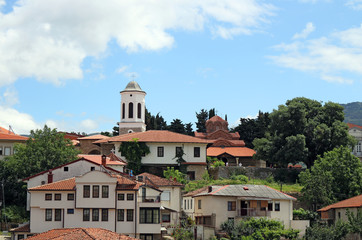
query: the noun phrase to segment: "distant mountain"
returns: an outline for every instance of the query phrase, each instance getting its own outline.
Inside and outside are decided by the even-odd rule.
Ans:
[[[362,102],[351,102],[353,103],[341,104],[344,108],[345,118],[345,122],[350,123],[356,124],[362,126]]]

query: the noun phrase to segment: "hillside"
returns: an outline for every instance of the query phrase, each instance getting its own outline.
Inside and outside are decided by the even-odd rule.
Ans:
[[[351,102],[353,103],[341,104],[344,108],[345,118],[345,122],[356,124],[362,126],[362,102]]]

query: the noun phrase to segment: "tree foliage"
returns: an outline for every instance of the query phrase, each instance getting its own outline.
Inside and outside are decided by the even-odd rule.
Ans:
[[[256,157],[276,164],[283,167],[287,167],[288,163],[296,163],[302,160],[310,169],[318,155],[322,156],[325,152],[329,151],[338,146],[346,146],[354,144],[354,140],[348,133],[348,126],[343,122],[344,118],[343,107],[336,103],[328,102],[323,105],[320,102],[306,98],[301,97],[286,101],[286,105],[280,105],[278,109],[273,111],[270,115],[270,123],[264,138],[256,138],[253,143],[257,152]]]
[[[292,240],[298,237],[299,230],[288,229],[284,229],[284,225],[279,221],[265,218],[252,218],[242,221],[240,221],[235,224],[234,221],[229,220],[221,224],[221,228],[228,233],[230,239],[234,240],[238,239],[249,240],[267,240],[288,239]]]
[[[146,108],[145,113],[145,118],[146,130],[166,130],[167,128],[167,124],[163,117],[158,112],[156,115],[152,115]]]
[[[207,110],[203,109],[201,109],[201,110],[198,114],[196,111],[196,119],[197,117],[196,128],[197,128],[196,131],[199,132],[206,132],[206,122],[209,118],[209,114]]]
[[[122,142],[119,148],[119,152],[121,152],[121,155],[125,157],[127,160],[127,168],[133,171],[135,175],[136,174],[139,174],[141,170],[142,164],[141,159],[142,161],[142,156],[144,156],[150,153],[149,147],[143,142],[138,142],[138,138],[135,138],[130,141],[126,142]]]
[[[318,157],[313,167],[300,174],[300,181],[303,186],[302,191],[303,199],[314,207],[315,210],[323,206],[328,205],[334,202],[343,200],[357,195],[362,194],[362,164],[358,158],[351,154],[350,148],[346,147],[340,147],[325,153],[323,157]]]
[[[348,231],[348,224],[340,221],[339,221],[334,225],[329,226],[321,223],[315,224],[310,227],[309,226],[306,230],[305,239],[308,240],[341,240],[347,235]]]
[[[167,167],[167,170],[164,170],[163,173],[164,177],[168,179],[176,179],[176,181],[180,183],[185,184],[187,183],[186,176],[187,175],[178,170],[173,167]]]
[[[240,136],[240,139],[244,140],[246,147],[253,148],[254,148],[253,141],[256,138],[263,138],[270,122],[269,117],[269,113],[264,113],[260,111],[259,112],[258,117],[254,119],[250,118],[240,118],[240,124],[236,127],[231,130],[233,132],[238,132]]]
[[[184,134],[186,133],[185,126],[180,119],[173,119],[173,120],[167,128],[167,130],[178,133]]]
[[[44,129],[32,130],[28,139],[25,144],[16,144],[14,147],[14,155],[7,157],[5,161],[0,161],[0,178],[5,180],[5,198],[11,206],[11,204],[25,205],[26,195],[26,185],[20,180],[22,179],[43,171],[47,170],[66,163],[75,160],[79,151],[75,149],[72,143],[69,139],[64,138],[64,133],[59,133],[54,129],[49,128],[45,124]]]

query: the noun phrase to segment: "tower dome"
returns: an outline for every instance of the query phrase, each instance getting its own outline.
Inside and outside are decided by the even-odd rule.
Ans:
[[[124,90],[120,92],[121,96],[121,119],[119,123],[119,135],[134,132],[142,132],[146,130],[145,117],[145,98],[146,92],[142,90],[138,83],[135,81],[130,81]]]

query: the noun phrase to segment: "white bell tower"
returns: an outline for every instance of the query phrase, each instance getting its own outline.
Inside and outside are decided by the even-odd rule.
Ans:
[[[119,135],[134,132],[142,132],[146,131],[145,116],[145,98],[146,92],[141,89],[139,85],[136,81],[129,82],[124,90],[120,92],[121,96],[121,119],[119,123]]]

